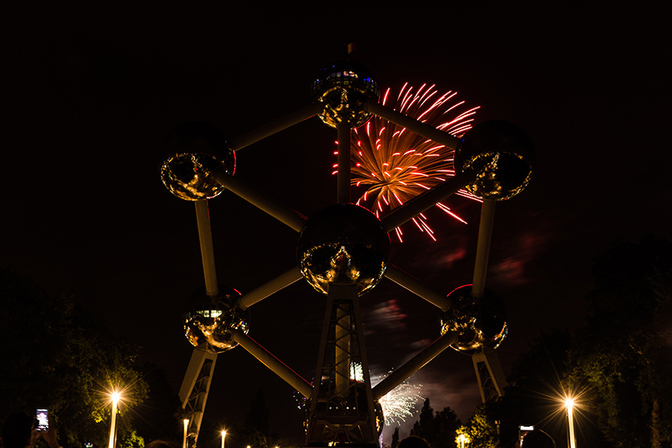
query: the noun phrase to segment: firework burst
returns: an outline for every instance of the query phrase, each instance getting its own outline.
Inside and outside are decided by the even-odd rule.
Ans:
[[[382,407],[386,426],[400,425],[409,418],[412,418],[417,412],[417,403],[425,399],[420,395],[421,385],[415,385],[405,381],[389,392],[379,400]]]
[[[368,207],[378,216],[403,204],[414,197],[455,175],[453,150],[409,131],[405,128],[378,117],[374,117],[361,127],[353,130],[351,139],[352,185],[365,188],[356,204]],[[472,127],[473,117],[480,106],[467,108],[462,101],[455,101],[456,92],[438,93],[435,87],[424,84],[415,91],[407,82],[395,96],[388,87],[383,96],[382,104],[460,138]],[[419,230],[425,233],[436,242],[434,231],[429,227],[425,214],[421,214],[412,220]],[[442,203],[436,203],[437,208],[463,223],[467,223]],[[479,200],[465,190],[461,190],[456,194],[475,200]],[[394,231],[401,242],[403,231],[398,226]]]

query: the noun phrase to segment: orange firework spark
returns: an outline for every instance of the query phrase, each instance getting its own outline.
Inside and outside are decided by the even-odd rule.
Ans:
[[[403,204],[414,197],[455,175],[454,164],[454,151],[379,117],[374,117],[363,126],[352,130],[351,139],[352,182],[355,186],[367,188],[358,200],[357,204],[369,207],[377,216]],[[438,93],[434,86],[423,85],[416,91],[406,83],[394,99],[390,100],[390,88],[385,92],[382,102],[400,112],[460,138],[472,127],[473,117],[480,107],[465,108],[464,101],[455,101],[456,92]],[[420,230],[436,241],[433,230],[428,226],[425,214],[421,214],[412,220]],[[437,207],[454,218],[466,224],[464,220],[451,211],[445,204],[437,203]],[[479,200],[464,190],[460,190],[457,194],[471,199]],[[397,227],[395,231],[399,240],[403,242],[401,229]]]

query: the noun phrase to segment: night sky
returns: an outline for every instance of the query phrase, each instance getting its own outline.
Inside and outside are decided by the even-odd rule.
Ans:
[[[160,142],[176,124],[204,120],[233,137],[311,102],[309,87],[317,70],[345,56],[345,42],[356,42],[352,58],[368,68],[381,88],[399,89],[404,82],[436,84],[439,91],[456,90],[467,103],[482,106],[476,120],[508,120],[526,131],[536,147],[538,162],[531,184],[522,194],[497,206],[488,284],[508,304],[511,334],[499,350],[504,368],[542,331],[555,327],[577,329],[586,313],[582,299],[591,287],[591,261],[616,238],[636,239],[648,233],[669,236],[671,203],[669,127],[669,49],[663,36],[662,13],[641,3],[627,8],[600,1],[575,7],[535,2],[427,2],[409,8],[388,4],[350,2],[311,9],[257,5],[227,9],[114,11],[76,23],[62,10],[43,22],[25,12],[8,15],[2,34],[3,135],[0,210],[0,266],[30,276],[52,291],[65,291],[143,348],[143,358],[166,369],[177,391],[192,350],[181,332],[184,303],[204,285],[193,204],[174,198],[162,185],[158,173]],[[238,152],[236,176],[308,216],[336,201],[335,177],[330,176],[336,132],[315,118]],[[296,233],[227,191],[209,203],[219,282],[246,293],[294,265]],[[457,197],[446,202],[468,220],[466,227],[435,210],[427,213],[439,239],[435,244],[409,227],[407,243],[393,245],[390,262],[444,293],[471,281],[479,211],[478,203]],[[386,281],[361,299],[372,371],[378,375],[400,365],[438,335],[437,309]],[[315,367],[325,299],[302,281],[252,307],[251,336],[309,380]],[[283,435],[301,434],[301,414],[295,407],[291,389],[240,348],[219,356],[207,410],[228,423],[247,409],[249,399],[262,384],[271,410],[271,429]],[[449,350],[411,379],[437,410],[450,405],[465,421],[480,400],[470,358]]]

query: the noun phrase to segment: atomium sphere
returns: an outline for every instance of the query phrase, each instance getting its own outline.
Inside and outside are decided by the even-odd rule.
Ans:
[[[214,198],[225,189],[210,175],[221,168],[227,173],[232,175],[235,170],[236,159],[234,151],[229,148],[223,134],[216,128],[203,123],[194,122],[182,125],[174,129],[167,137],[163,146],[160,171],[162,181],[168,190],[180,199],[194,201]]]
[[[468,354],[474,354],[482,348],[495,350],[508,335],[508,327],[505,306],[490,290],[486,289],[483,297],[476,299],[471,296],[471,285],[464,285],[452,291],[448,296],[451,302],[451,308],[447,311],[441,313],[441,335],[451,332],[458,332],[458,341],[450,347],[456,350]]]
[[[249,332],[249,312],[240,310],[236,305],[237,298],[241,295],[234,288],[221,287],[218,296],[212,297],[205,294],[199,294],[190,301],[189,310],[185,315],[185,322],[184,326],[186,339],[195,347],[201,347],[220,353],[234,348],[238,345],[232,338],[231,331],[239,330],[245,333]]]
[[[534,162],[534,151],[530,140],[525,133],[510,123],[493,120],[479,124],[465,134],[455,156],[455,163],[461,170],[474,169],[479,173],[473,184],[465,186],[467,190],[474,195],[483,199],[506,200],[520,193],[527,185],[530,179]]]
[[[311,87],[311,93],[315,101],[321,104],[323,108],[319,116],[324,123],[335,128],[341,123],[348,123],[351,128],[359,127],[368,121],[372,115],[363,109],[364,104],[367,100],[378,101],[379,91],[376,83],[370,76],[365,68],[360,65],[350,61],[340,61],[321,70],[316,77]]]
[[[324,209],[308,219],[298,238],[297,247],[297,258],[302,275],[316,290],[327,295],[330,284],[356,284],[359,296],[375,287],[384,274],[389,256],[390,240],[382,228],[379,219],[367,209],[353,204],[334,204]]]

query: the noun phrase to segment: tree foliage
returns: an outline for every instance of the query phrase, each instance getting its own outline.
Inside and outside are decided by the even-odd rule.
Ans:
[[[411,431],[411,435],[422,437],[434,448],[455,446],[455,434],[461,423],[454,411],[450,407],[446,407],[434,415],[434,411],[431,407],[429,398],[426,398],[420,413],[419,419],[414,425]]]
[[[111,408],[109,394],[113,388],[123,388],[123,400],[119,407],[118,430],[118,446],[129,448],[140,447],[144,444],[133,428],[130,410],[146,398],[147,385],[136,369],[134,350],[124,341],[108,333],[69,298],[51,296],[32,283],[11,272],[2,270],[0,274],[0,297],[4,308],[0,318],[0,393],[2,397],[0,404],[0,418],[13,412],[22,411],[32,414],[37,407],[47,407],[58,430],[60,442],[67,446],[81,446],[86,440],[102,447],[107,443]]]
[[[617,447],[672,447],[672,289],[672,243],[648,237],[638,243],[618,242],[598,259],[594,268],[596,287],[588,296],[591,312],[589,323],[572,352],[574,381],[585,382],[589,387],[586,397],[597,417],[597,422],[608,439]]]
[[[464,426],[459,427],[456,432],[455,443],[458,444],[457,439],[460,435],[464,435],[470,448],[496,448],[498,444],[499,440],[497,432],[497,427],[493,418],[489,415],[489,411],[487,405],[480,405]]]

